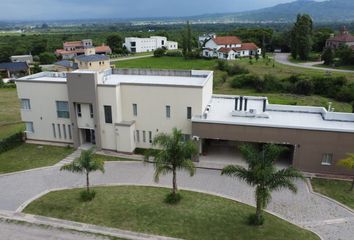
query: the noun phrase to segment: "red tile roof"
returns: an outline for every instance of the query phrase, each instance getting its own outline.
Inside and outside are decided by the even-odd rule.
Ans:
[[[79,46],[83,46],[82,42],[80,41],[72,41],[70,42],[66,42],[64,43],[64,47],[72,47]]]
[[[341,34],[336,36],[329,39],[328,41],[343,42],[354,42],[354,36],[349,33],[343,33]]]
[[[103,45],[95,48],[96,53],[104,53],[102,52],[106,53],[111,54],[112,52],[111,48],[108,46]]]
[[[241,47],[227,48],[223,47],[218,50],[220,52],[227,53],[231,51],[232,50],[236,52],[238,51],[249,50],[256,50],[260,48],[255,44],[253,43],[244,43],[240,45],[242,46]]]
[[[238,37],[234,36],[224,36],[220,37],[216,37],[212,39],[217,45],[224,45],[237,44],[241,44],[242,42]]]

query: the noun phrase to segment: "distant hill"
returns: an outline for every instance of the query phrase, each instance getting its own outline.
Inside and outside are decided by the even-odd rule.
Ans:
[[[234,22],[256,22],[260,21],[267,22],[291,22],[295,20],[298,13],[307,13],[311,15],[316,22],[343,22],[354,21],[354,0],[328,0],[323,2],[319,2],[312,0],[298,0],[290,3],[280,4],[273,7],[250,11],[237,13],[213,14],[208,14],[192,17],[193,20],[203,21]]]

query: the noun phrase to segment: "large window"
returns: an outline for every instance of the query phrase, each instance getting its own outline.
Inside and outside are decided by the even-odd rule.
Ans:
[[[133,116],[137,116],[138,114],[137,104],[133,104]]]
[[[106,123],[112,123],[112,111],[111,106],[104,106],[105,122]]]
[[[66,101],[56,101],[57,111],[57,117],[60,118],[69,118],[70,114],[69,116],[69,109],[68,102]]]
[[[34,133],[33,122],[25,122],[26,128],[26,132],[29,133]]]
[[[171,108],[168,104],[166,107],[166,118],[170,118],[171,116]]]
[[[187,107],[187,119],[189,119],[189,121],[192,117],[192,107]]]
[[[21,99],[21,109],[25,110],[29,110],[31,109],[30,100],[28,99]]]
[[[333,154],[329,153],[325,153],[327,154],[323,154],[323,156],[321,164],[327,166],[333,165],[332,164]]]

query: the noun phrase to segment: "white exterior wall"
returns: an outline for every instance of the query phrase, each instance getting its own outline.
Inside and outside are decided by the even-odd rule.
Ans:
[[[90,115],[90,104],[80,103],[81,107],[81,117],[77,116],[77,124],[78,128],[87,129],[95,129],[95,125],[94,120]]]
[[[177,50],[178,48],[178,42],[171,41],[167,41],[167,45],[166,46],[168,50]]]
[[[125,38],[125,43],[123,44],[130,52],[134,52],[134,46],[130,43],[134,42],[136,43],[135,50],[136,53],[146,52],[150,52],[163,47],[167,48],[169,50],[174,50],[178,49],[178,42],[169,41],[168,42],[166,37],[157,36],[153,36],[149,38],[134,38],[136,37],[129,38]]]
[[[58,118],[57,115],[56,101],[68,101],[67,88],[66,84],[58,83],[48,83],[40,82],[36,83],[30,82],[16,82],[18,97],[20,98],[30,99],[31,110],[21,110],[21,115],[22,121],[26,121],[33,122],[34,133],[26,133],[28,139],[31,139],[43,141],[49,141],[67,143],[73,143],[69,136],[68,128],[71,124],[70,118]],[[54,137],[52,124],[55,123],[56,137]],[[58,124],[59,124],[61,132],[61,137],[59,137]],[[66,139],[64,134],[63,124],[65,125],[66,135]]]

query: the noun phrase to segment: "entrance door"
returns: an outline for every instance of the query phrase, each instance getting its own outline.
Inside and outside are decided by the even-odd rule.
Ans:
[[[85,140],[87,143],[91,143],[91,130],[89,129],[85,129]]]

